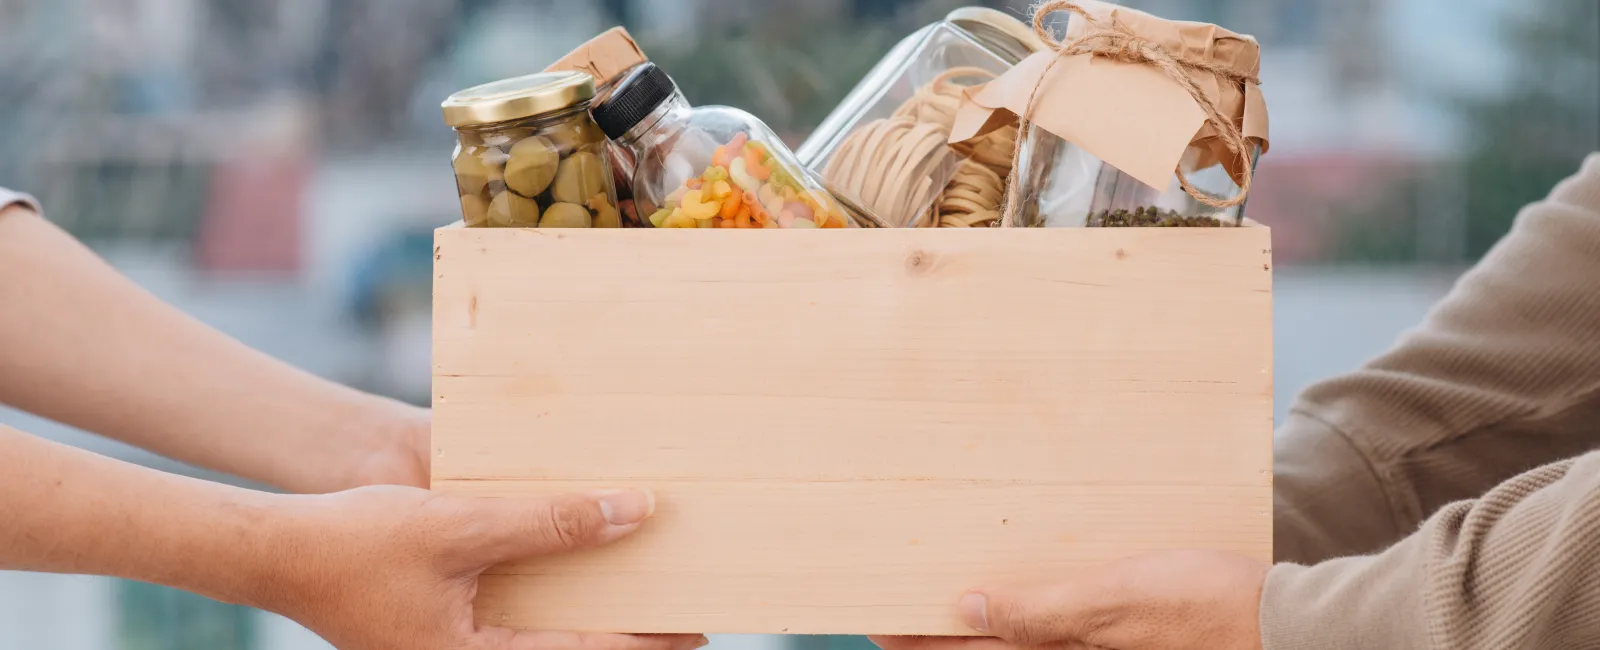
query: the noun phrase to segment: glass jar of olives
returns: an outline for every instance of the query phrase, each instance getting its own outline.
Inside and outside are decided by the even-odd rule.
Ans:
[[[458,141],[453,163],[466,227],[562,228],[613,228],[622,227],[605,137],[587,113],[595,92],[595,83],[588,74],[556,71],[503,80],[454,93],[442,105],[445,122],[457,131]]]

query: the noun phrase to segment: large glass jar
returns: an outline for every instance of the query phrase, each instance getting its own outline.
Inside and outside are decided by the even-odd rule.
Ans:
[[[1083,2],[1068,18],[1062,53],[1032,81],[1029,110],[1011,104],[1012,113],[1034,113],[1018,151],[1019,168],[1005,225],[1027,227],[1240,226],[1257,162],[1267,147],[1267,106],[1259,88],[1260,47],[1256,39],[1214,25],[1169,20],[1107,2]],[[1114,55],[1116,46],[1105,34],[1127,36],[1184,64],[1164,67],[1149,58],[1122,60]],[[1094,98],[1095,110],[1074,108],[1085,97]],[[975,103],[992,108],[997,96],[974,98]]]
[[[989,225],[996,222],[1015,147],[1016,128],[1005,129],[954,148],[946,143],[965,88],[985,83],[1044,46],[1030,28],[1009,15],[992,9],[969,7],[952,12],[946,19],[921,29],[896,45],[869,73],[796,151],[801,163],[822,175],[836,193],[850,196],[894,226],[933,225]]]
[[[621,226],[606,140],[587,112],[595,91],[593,78],[581,72],[539,73],[495,82],[454,93],[442,105],[445,121],[456,130],[458,141],[453,162],[466,227],[571,228],[615,228]]]
[[[607,96],[593,106],[592,113],[603,133],[629,152],[635,167],[632,187],[637,209],[649,226],[684,228],[842,228],[856,225],[835,199],[800,166],[783,142],[760,120],[741,110],[720,106],[691,107],[667,74],[653,63],[645,63],[630,71]]]

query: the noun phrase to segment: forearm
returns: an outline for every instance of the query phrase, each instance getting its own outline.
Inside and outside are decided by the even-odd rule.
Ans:
[[[1419,531],[1380,555],[1339,559],[1314,566],[1281,565],[1270,571],[1263,596],[1261,620],[1265,650],[1332,650],[1346,648],[1381,647],[1411,650],[1483,650],[1536,647],[1551,650],[1583,650],[1600,646],[1600,456],[1599,452],[1571,461],[1536,469],[1498,486],[1480,499],[1448,505],[1428,520]]]
[[[258,353],[168,306],[128,281],[81,244],[33,213],[15,207],[0,218],[0,340],[0,402],[105,435],[184,461],[296,491],[333,491],[360,482],[342,478],[360,465],[358,458],[391,443],[401,420],[425,417],[419,410],[328,382]]]
[[[231,602],[251,604],[255,591],[277,572],[274,565],[285,554],[281,532],[290,529],[284,505],[299,497],[277,496],[160,473],[43,440],[0,426],[0,523],[0,569],[113,576],[176,587]]]

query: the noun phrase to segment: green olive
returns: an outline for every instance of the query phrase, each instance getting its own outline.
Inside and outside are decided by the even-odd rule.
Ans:
[[[525,197],[533,197],[545,191],[557,174],[559,161],[559,151],[549,139],[538,135],[521,140],[510,148],[510,157],[505,170],[505,182],[510,189]]]
[[[488,220],[492,225],[502,227],[535,227],[539,225],[540,217],[539,205],[535,200],[519,196],[513,192],[506,191],[497,195],[489,205],[487,212]]]
[[[488,217],[489,204],[476,194],[461,196],[461,203],[464,225],[468,227],[483,227]]]
[[[556,201],[582,205],[589,197],[605,191],[604,183],[607,172],[600,157],[593,153],[585,151],[578,151],[562,161],[553,184],[552,195]]]
[[[506,154],[498,148],[490,147],[463,147],[454,164],[459,189],[462,195],[481,195],[491,182],[503,181]]]
[[[551,205],[544,215],[539,224],[540,228],[588,228],[592,226],[592,222],[590,212],[582,206],[574,203],[560,202]]]
[[[584,140],[582,148],[596,152],[603,151],[608,141],[608,139],[596,124],[592,122],[585,122],[583,128]]]
[[[587,205],[594,212],[594,228],[622,228],[620,212],[611,203],[609,198],[604,192],[591,197]]]
[[[569,152],[604,142],[604,137],[590,120],[584,119],[567,122],[547,129],[542,134],[550,139],[558,149],[564,152]]]
[[[526,127],[503,127],[495,130],[482,132],[479,139],[486,145],[506,149],[516,142],[535,134],[534,130]]]

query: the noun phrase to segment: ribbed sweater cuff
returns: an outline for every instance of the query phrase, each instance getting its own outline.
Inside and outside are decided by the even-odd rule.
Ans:
[[[1426,622],[1423,617],[1422,589],[1425,583],[1420,566],[1422,558],[1412,556],[1409,540],[1381,555],[1344,558],[1308,567],[1284,563],[1270,569],[1263,592],[1260,620],[1264,650],[1346,650],[1370,648],[1405,650],[1426,648]]]

